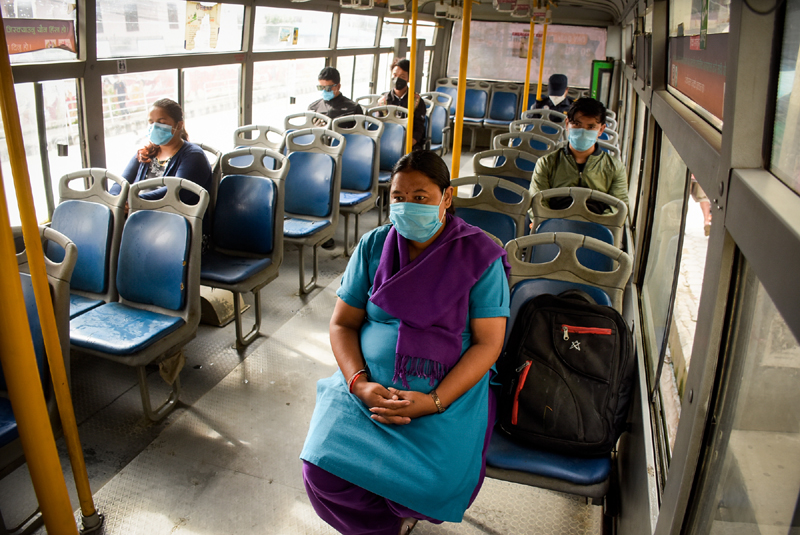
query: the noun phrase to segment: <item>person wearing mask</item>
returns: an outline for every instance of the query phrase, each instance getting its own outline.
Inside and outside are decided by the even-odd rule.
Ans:
[[[168,98],[156,100],[149,112],[148,142],[143,148],[139,149],[121,174],[131,184],[147,179],[168,176],[184,178],[196,183],[208,191],[211,186],[212,178],[211,167],[203,150],[200,146],[188,141],[182,109],[178,103]],[[162,198],[166,194],[167,186],[140,193],[141,198],[153,200]],[[183,202],[191,205],[198,203],[197,195],[184,189],[180,194]],[[114,183],[110,189],[111,194],[118,194],[119,186]]]
[[[582,98],[575,101],[567,112],[567,129],[568,143],[540,158],[536,163],[531,182],[530,189],[532,196],[542,190],[564,187],[579,187],[593,189],[613,196],[628,204],[628,183],[624,165],[621,161],[603,150],[597,145],[597,138],[605,130],[606,108],[601,102],[590,98]],[[571,201],[567,199],[553,198],[542,202],[554,209],[566,208]],[[600,213],[613,210],[606,205],[594,207]],[[534,213],[528,211],[532,219]]]
[[[327,116],[332,119],[342,116],[361,114],[363,113],[361,106],[345,96],[341,92],[340,74],[337,69],[330,67],[326,67],[318,74],[318,82],[317,89],[322,92],[321,98],[313,102],[309,105],[308,110]]]
[[[391,105],[408,108],[408,86],[410,66],[409,60],[396,58],[393,63],[392,72],[391,90],[383,95],[378,102],[379,105]],[[421,98],[419,93],[415,93],[414,108],[414,120],[412,137],[413,141],[412,150],[416,150],[424,148],[425,142],[425,128],[426,108],[424,103]]]
[[[547,98],[540,100],[536,100],[535,109],[549,109],[563,113],[568,111],[573,101],[567,96],[568,88],[568,79],[566,75],[560,74],[555,74],[549,77],[547,90],[548,94]]]

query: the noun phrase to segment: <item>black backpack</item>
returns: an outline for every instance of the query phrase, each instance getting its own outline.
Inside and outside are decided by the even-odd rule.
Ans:
[[[543,294],[532,299],[523,305],[514,324],[505,350],[498,363],[502,388],[499,401],[498,424],[500,429],[515,440],[529,446],[570,455],[595,456],[607,454],[612,450],[624,428],[635,377],[636,365],[631,334],[622,316],[611,307],[596,304],[587,294],[578,290],[570,290],[559,295]]]

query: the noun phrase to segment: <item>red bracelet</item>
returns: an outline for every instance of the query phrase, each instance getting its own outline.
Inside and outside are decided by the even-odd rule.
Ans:
[[[354,374],[348,382],[348,390],[352,395],[352,387],[358,377],[363,374],[365,375],[367,374],[366,369],[361,369]]]

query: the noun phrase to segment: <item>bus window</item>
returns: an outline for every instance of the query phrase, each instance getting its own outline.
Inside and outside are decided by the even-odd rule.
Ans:
[[[203,52],[237,51],[242,50],[242,35],[244,6],[229,4],[206,5],[196,2],[149,0],[97,0],[97,57],[101,58],[135,56],[151,56]]]
[[[713,409],[715,428],[704,461],[698,464],[703,468],[696,493],[697,499],[690,517],[690,533],[794,533],[798,518],[797,501],[800,490],[800,457],[796,454],[800,439],[800,391],[797,387],[800,376],[800,345],[755,274],[745,261],[736,300],[739,304],[732,327],[731,354],[721,362],[727,363],[721,373],[722,393],[717,397],[722,403]]]
[[[366,16],[343,13],[340,16],[337,48],[357,47],[364,48],[374,47],[378,18],[374,16]]]
[[[394,46],[394,39],[403,37],[405,28],[403,19],[383,19],[382,29],[380,43],[380,47],[390,47]]]
[[[797,75],[797,63],[800,56],[800,43],[798,43],[796,29],[800,23],[800,1],[789,0],[787,4],[783,47],[782,47],[775,119],[774,123],[772,153],[770,170],[795,192],[800,193],[800,151],[797,146],[800,141],[800,79]]]
[[[253,100],[253,110],[252,119],[255,124],[268,125],[283,129],[285,115],[307,110],[310,103],[322,97],[317,87],[319,73],[325,66],[325,57],[303,59],[257,62],[254,65]],[[291,98],[295,99],[294,104],[290,104]]]
[[[256,10],[256,20],[254,40],[254,51],[261,51],[287,49],[321,49],[330,47],[330,33],[333,15],[329,13],[301,10],[266,7],[258,6]]]
[[[372,93],[371,83],[374,58],[373,54],[339,57],[337,60],[337,68],[340,73],[342,86],[341,90],[344,95],[352,99],[368,94]]]
[[[148,115],[153,103],[162,98],[168,98],[177,101],[177,70],[166,70],[106,76],[102,76],[103,98],[103,112],[106,154],[106,168],[115,173],[121,174],[138,149],[146,144],[146,134],[148,126]],[[187,124],[187,131],[192,135],[191,124]]]
[[[48,159],[55,206],[59,203],[58,186],[60,177],[83,167],[79,128],[78,123],[77,88],[76,79],[42,82]],[[29,166],[32,161],[29,156]]]
[[[77,59],[76,36],[76,20],[77,10],[72,8],[75,4],[56,0],[38,0],[34,2],[3,2],[3,21],[11,64],[70,61]]]
[[[183,70],[184,80],[184,104],[183,108],[187,129],[191,141],[204,143],[223,151],[232,148],[232,133],[239,125],[239,105],[241,65],[221,65],[219,66],[191,68]]]

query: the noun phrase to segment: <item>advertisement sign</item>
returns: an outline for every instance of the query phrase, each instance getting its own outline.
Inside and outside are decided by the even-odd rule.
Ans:
[[[669,53],[670,61],[669,84],[719,119],[723,120],[723,104],[725,88],[728,33],[720,34],[708,34],[706,38],[705,49],[702,48],[702,36],[673,37],[669,39]]]
[[[3,20],[9,54],[16,54],[41,50],[59,48],[76,53],[74,21],[70,20],[48,19],[10,19]]]

